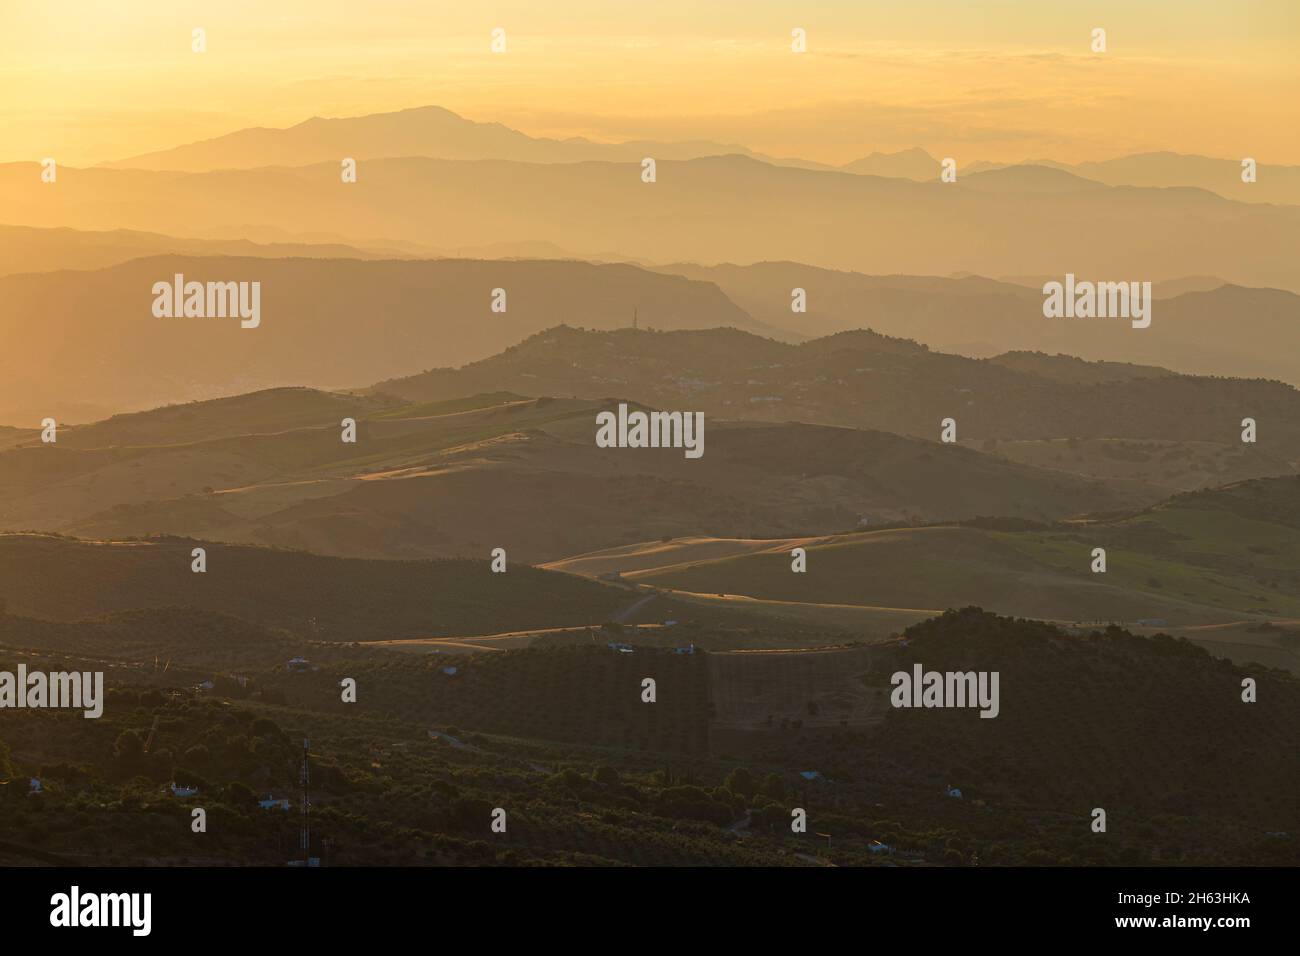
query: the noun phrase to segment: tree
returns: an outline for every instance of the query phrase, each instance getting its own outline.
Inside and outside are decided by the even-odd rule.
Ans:
[[[136,763],[143,757],[143,742],[137,732],[133,730],[127,730],[120,734],[115,743],[114,750],[116,757],[124,763]]]
[[[151,709],[160,707],[165,703],[165,699],[160,691],[152,689],[141,693],[139,701],[140,706]]]
[[[763,794],[776,800],[780,800],[784,798],[785,794],[785,787],[781,778],[776,773],[769,773],[765,779],[761,789]]]
[[[182,767],[178,767],[174,769],[173,780],[179,786],[198,788],[201,791],[207,791],[211,789],[210,783],[204,778],[187,768]]]
[[[607,765],[603,765],[596,768],[594,775],[594,779],[600,784],[610,786],[618,784],[620,780],[619,772],[614,768]]]
[[[755,783],[749,771],[741,766],[732,770],[728,776],[725,783],[726,788],[732,792],[745,797],[752,797],[756,791]]]

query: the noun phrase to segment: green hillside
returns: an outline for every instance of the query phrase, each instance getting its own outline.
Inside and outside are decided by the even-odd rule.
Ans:
[[[1068,622],[1165,620],[1171,626],[1300,618],[1300,537],[1296,533],[1300,478],[1259,479],[1216,490],[1184,495],[1130,517],[1063,524],[1037,530],[991,530],[998,522],[866,532],[829,539],[808,548],[808,571],[793,574],[788,552],[748,554],[629,574],[635,581],[696,592],[737,594],[795,602],[860,604],[889,607],[932,608],[979,602],[1001,612]],[[1091,571],[1093,548],[1105,548],[1108,566],[1104,574]]]

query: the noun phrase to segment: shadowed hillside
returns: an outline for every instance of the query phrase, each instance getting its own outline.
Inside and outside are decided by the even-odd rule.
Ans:
[[[487,552],[481,561],[385,562],[330,558],[305,553],[175,539],[90,543],[50,536],[0,534],[0,592],[11,614],[66,620],[131,609],[179,606],[218,611],[322,640],[355,641],[461,633],[488,633],[539,625],[588,623],[628,602],[623,591],[566,575],[515,565],[502,575],[490,572]],[[191,553],[196,545],[207,549],[207,572],[193,573]]]
[[[355,557],[486,557],[493,547],[505,547],[512,560],[536,563],[621,544],[690,532],[715,536],[821,534],[892,521],[956,520],[983,514],[1012,514],[1040,521],[1149,503],[1161,495],[1132,481],[1110,485],[1053,470],[1030,468],[974,450],[880,432],[793,423],[767,424],[707,420],[703,458],[687,459],[679,448],[613,450],[595,446],[596,415],[620,400],[524,399],[507,392],[407,405],[385,395],[346,395],[299,389],[277,390],[132,414],[65,430],[57,444],[45,444],[31,433],[0,454],[0,528],[50,530],[91,538],[118,538],[161,533],[295,548]],[[348,416],[358,423],[355,443],[343,443],[340,422]]]
[[[888,709],[870,758],[855,763],[844,750],[814,744],[809,760],[825,754],[824,773],[855,779],[889,772],[884,767],[912,767],[936,788],[960,787],[964,799],[995,805],[1011,800],[1070,815],[1080,822],[1072,851],[1089,859],[1106,858],[1111,834],[1147,839],[1143,860],[1166,862],[1212,855],[1200,834],[1171,825],[1154,830],[1138,822],[1153,815],[1167,821],[1187,813],[1208,812],[1268,855],[1279,849],[1265,832],[1294,832],[1298,812],[1276,776],[1276,759],[1288,749],[1286,728],[1300,703],[1300,684],[1293,676],[1256,669],[1245,670],[1211,658],[1202,650],[1168,637],[1136,638],[1118,629],[1073,638],[1042,623],[1008,620],[969,608],[909,628],[907,645],[895,645],[867,678],[870,685],[889,690],[888,674],[921,663],[926,670],[1000,672],[1000,714],[989,721],[966,709]],[[1088,842],[1085,824],[1094,806],[1107,810],[1107,839]],[[1262,690],[1257,704],[1241,702],[1242,676],[1254,676]],[[1183,721],[1194,712],[1205,736],[1188,734]]]
[[[1138,370],[1101,365],[1084,374],[1071,362],[1069,374],[1056,371],[1051,362],[1032,369],[1005,359],[980,360],[933,351],[914,342],[865,331],[846,332],[794,345],[726,329],[655,333],[625,329],[601,333],[561,327],[547,330],[496,356],[458,369],[436,369],[405,379],[380,383],[374,390],[418,402],[495,389],[594,398],[621,392],[658,407],[699,409],[717,416],[768,421],[801,421],[869,428],[936,440],[943,417],[956,419],[958,439],[1134,438],[1187,441],[1213,441],[1240,446],[1241,419],[1248,415],[1268,424],[1268,437],[1249,447],[1291,461],[1300,459],[1300,391],[1279,382],[1172,375],[1160,368],[1148,377]]]
[[[596,646],[415,658],[365,646],[317,643],[308,649],[318,669],[291,673],[280,662],[301,640],[208,612],[148,611],[68,624],[0,616],[0,662],[108,668],[108,699],[102,720],[84,721],[77,712],[0,712],[0,769],[44,780],[40,805],[0,789],[0,847],[10,855],[54,854],[61,862],[230,862],[281,865],[297,834],[299,739],[309,735],[313,834],[324,835],[324,863],[912,865],[1225,864],[1295,863],[1297,811],[1278,769],[1300,715],[1300,684],[1281,672],[1237,668],[1171,637],[1139,638],[1118,629],[1077,635],[968,608],[909,628],[902,642],[801,652],[675,655],[637,645],[630,654]],[[972,709],[895,709],[888,704],[892,671],[926,669],[999,672],[999,716],[985,721]],[[222,821],[198,860],[167,782],[196,787],[211,816]],[[504,849],[486,850],[492,807],[508,807],[511,839]],[[790,806],[800,806],[829,845],[790,831]],[[357,680],[357,703],[341,704],[337,685],[344,675]],[[267,792],[290,801],[292,814],[256,808]],[[1258,703],[1240,702],[1244,676],[1258,681]],[[1089,831],[1094,807],[1107,810],[1106,834]],[[1187,713],[1205,714],[1198,735],[1184,733]],[[656,702],[641,700],[644,677],[656,678]]]

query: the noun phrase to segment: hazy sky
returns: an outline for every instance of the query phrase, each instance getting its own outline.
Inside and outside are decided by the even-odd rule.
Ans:
[[[804,2],[768,0],[565,0],[459,3],[331,0],[0,0],[0,162],[55,157],[68,166],[115,159],[256,125],[287,126],[314,115],[347,116],[434,103],[476,120],[499,121],[534,135],[719,140],[777,154],[840,163],[872,151],[918,146],[959,160],[1049,158],[1070,162],[1159,149],[1300,165],[1300,0],[982,0],[921,0]],[[498,56],[488,49],[493,27],[506,29],[508,51]],[[1107,29],[1108,53],[1090,52],[1092,28]],[[807,30],[809,52],[791,53],[791,29]],[[208,52],[191,53],[191,30],[206,29]]]

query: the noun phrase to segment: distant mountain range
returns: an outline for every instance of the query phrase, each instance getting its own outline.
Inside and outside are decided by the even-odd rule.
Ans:
[[[1054,169],[1070,174],[1080,180],[1114,186],[1163,187],[1188,187],[1202,189],[1230,199],[1245,202],[1300,204],[1300,166],[1270,164],[1263,157],[1256,157],[1256,178],[1254,182],[1243,182],[1242,159],[1222,159],[1163,151],[1116,157],[1108,160],[1068,163],[1047,159],[1037,159],[1008,163],[979,160],[967,162],[956,156],[959,178],[992,171],[1029,168]],[[918,147],[891,153],[877,152],[839,167],[852,173],[927,181],[938,179],[941,161]]]
[[[25,424],[51,416],[62,422],[84,422],[118,412],[284,385],[351,387],[489,358],[541,331],[559,325],[606,330],[632,327],[678,330],[730,327],[789,343],[863,328],[906,340],[912,354],[925,353],[915,344],[986,358],[1010,351],[1060,353],[1119,365],[1300,382],[1300,297],[1285,291],[1224,286],[1155,300],[1152,327],[1135,331],[1125,322],[1043,318],[1041,290],[978,277],[873,276],[784,262],[708,267],[680,264],[655,268],[565,260],[372,259],[374,252],[309,245],[257,248],[257,257],[148,255],[96,269],[0,275],[0,423]],[[177,273],[192,281],[261,282],[261,325],[243,330],[235,318],[155,318],[153,284],[172,283]],[[52,261],[92,262],[112,255],[117,243],[82,233],[0,228],[0,242],[59,252]],[[245,244],[131,234],[123,254],[169,245],[206,250],[245,248]],[[46,342],[57,343],[58,362],[36,375],[26,353],[37,329]],[[511,388],[528,394],[530,383],[481,380],[469,392]],[[806,290],[807,313],[790,311],[792,288]],[[504,289],[506,312],[492,312],[493,289]],[[882,348],[880,336],[841,340]],[[542,394],[568,394],[559,380]],[[799,407],[793,395],[781,394],[787,409]],[[290,249],[308,257],[277,257]],[[1106,366],[1088,365],[1089,377]],[[459,387],[441,398],[467,394]]]
[[[531,136],[498,123],[473,121],[440,107],[430,105],[398,111],[342,118],[313,117],[287,128],[248,128],[194,143],[101,164],[103,168],[196,172],[276,166],[295,167],[352,158],[360,160],[407,157],[465,160],[505,160],[530,163],[637,162],[647,156],[671,161],[730,154],[743,155],[786,166],[826,170],[835,168],[826,164],[795,158],[773,158],[733,143],[637,141],[602,143],[579,137],[560,139]],[[1266,157],[1254,157],[1260,165],[1256,183],[1241,182],[1241,159],[1219,159],[1164,151],[1072,164],[1044,158],[1008,163],[956,157],[960,176],[1018,166],[1052,167],[1072,172],[1084,179],[1115,186],[1195,187],[1244,202],[1300,204],[1300,167],[1269,164]],[[924,181],[938,179],[940,159],[915,147],[892,152],[876,152],[838,167],[849,173]]]
[[[799,261],[826,268],[876,273],[1087,276],[1114,281],[1159,281],[1203,273],[1240,285],[1300,290],[1300,276],[1291,251],[1300,236],[1300,207],[1229,201],[1199,189],[1098,186],[1063,172],[1026,167],[970,174],[949,185],[779,166],[736,155],[658,161],[655,183],[643,182],[640,162],[524,163],[500,160],[376,159],[362,161],[356,183],[344,184],[336,161],[304,166],[192,173],[98,168],[61,170],[56,184],[43,184],[37,164],[0,165],[0,200],[10,224],[129,230],[200,236],[231,232],[261,240],[263,230],[355,237],[383,237],[380,244],[411,243],[434,249],[476,248],[503,242],[544,242],[584,258],[618,256],[651,262],[718,262]]]
[[[505,160],[534,163],[569,163],[587,161],[639,162],[646,156],[678,160],[725,154],[741,154],[767,159],[740,145],[708,142],[642,142],[602,143],[578,137],[561,140],[528,135],[495,122],[475,122],[435,105],[345,118],[313,117],[286,129],[248,128],[203,141],[103,164],[107,168],[163,170],[197,172],[221,169],[248,169],[266,166],[302,166],[350,157],[359,160],[400,157],[424,157],[461,160]],[[813,168],[829,168],[816,163],[794,159],[779,162]]]
[[[256,242],[245,239],[203,239],[118,229],[99,231],[0,225],[0,276],[20,273],[101,269],[141,257],[165,255],[277,258],[349,258],[362,259],[415,257],[403,250],[371,248],[343,242]]]
[[[940,162],[919,147],[893,152],[874,152],[867,156],[840,166],[843,171],[859,174],[924,181],[938,179],[940,171]]]
[[[1236,201],[1262,203],[1300,204],[1300,166],[1270,164],[1265,157],[1256,157],[1256,182],[1250,183],[1242,181],[1242,159],[1221,159],[1162,151],[1118,157],[1108,160],[1070,164],[1044,159],[1029,161],[1023,164],[1059,168],[1086,179],[1114,186],[1155,187],[1186,187],[1202,189]],[[978,162],[970,165],[966,171],[974,173],[997,168],[1002,164]]]
[[[821,269],[793,262],[761,262],[746,266],[676,264],[657,268],[716,284],[734,302],[759,321],[809,337],[864,328],[925,343],[933,348],[986,357],[1010,350],[1033,350],[1164,367],[1190,373],[1271,378],[1300,385],[1300,297],[1290,291],[1232,286],[1210,277],[1194,277],[1152,288],[1157,298],[1150,327],[1137,331],[1122,321],[1044,318],[1041,279],[1001,282],[976,276],[961,278],[903,275],[876,275]],[[791,312],[791,289],[806,289],[806,313]]]
[[[723,325],[767,331],[711,284],[619,264],[602,265],[576,261],[293,259],[164,256],[141,258],[96,271],[39,273],[0,277],[0,422],[85,421],[116,412],[290,384],[353,386],[422,369],[432,362],[457,364],[492,355],[538,331],[565,322],[602,329],[639,323],[662,328],[705,328]],[[155,282],[171,283],[177,273],[192,281],[261,282],[261,325],[249,330],[232,318],[156,318],[152,312]],[[56,359],[36,372],[26,353],[39,340],[50,344]],[[506,290],[505,312],[492,312],[493,290]]]

